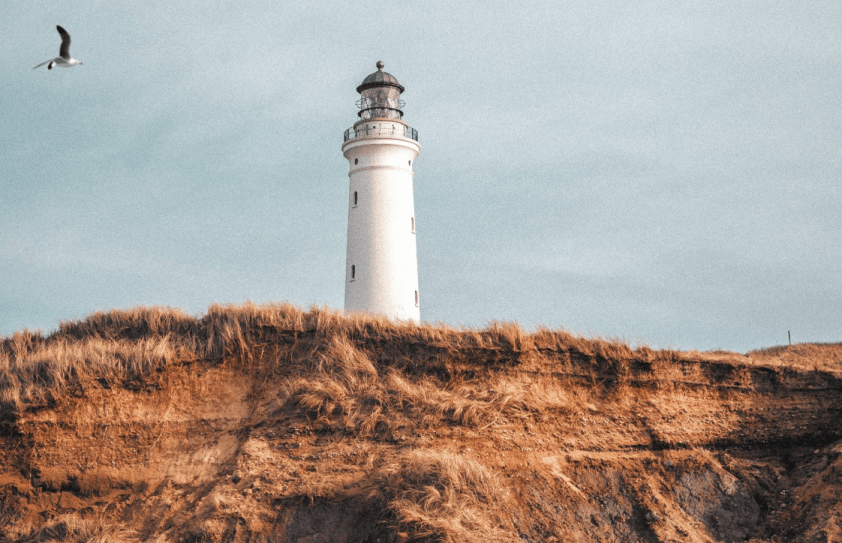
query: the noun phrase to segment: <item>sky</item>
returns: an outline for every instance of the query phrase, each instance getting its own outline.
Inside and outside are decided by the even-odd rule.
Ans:
[[[342,133],[356,121],[356,88],[380,60],[404,87],[404,120],[418,130],[421,153],[413,165],[422,320],[477,328],[497,319],[662,348],[747,351],[788,342],[842,342],[842,3],[810,1],[591,1],[336,2],[214,1],[57,1],[5,2],[0,25],[0,337],[25,328],[47,332],[97,311],[138,306],[171,306],[200,317],[212,303],[275,302],[343,308],[349,165],[341,153]],[[71,54],[85,64],[69,69],[31,68],[59,53],[58,23],[72,35]]]

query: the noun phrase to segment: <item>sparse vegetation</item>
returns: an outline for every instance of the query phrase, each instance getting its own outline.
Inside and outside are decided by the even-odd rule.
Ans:
[[[377,470],[373,478],[376,489],[369,494],[368,499],[382,499],[395,517],[395,527],[398,533],[412,533],[415,538],[452,543],[494,542],[517,541],[512,535],[514,530],[510,513],[517,505],[505,483],[483,466],[470,458],[447,452],[412,451],[400,455]]]
[[[64,514],[45,522],[41,522],[37,525],[23,526],[10,530],[6,535],[11,538],[22,543],[38,543],[46,541],[60,541],[68,543],[130,543],[136,540],[136,533],[119,527],[109,526],[110,522],[105,522],[100,519],[86,519],[74,514]]]

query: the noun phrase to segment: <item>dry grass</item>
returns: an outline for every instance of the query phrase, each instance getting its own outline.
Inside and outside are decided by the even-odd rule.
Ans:
[[[63,514],[45,523],[40,523],[36,526],[28,525],[6,533],[7,537],[14,538],[15,543],[38,543],[46,541],[51,541],[65,543],[133,543],[137,541],[136,533],[131,530],[113,526],[108,522],[101,519],[82,518],[74,514]]]
[[[818,371],[824,371],[836,373],[842,372],[842,343],[813,343],[809,344],[797,344],[789,346],[779,346],[748,352],[748,357],[760,363],[775,366],[787,366]]]
[[[106,339],[92,337],[76,340],[66,337],[59,337],[49,341],[28,342],[17,333],[11,340],[13,347],[10,352],[0,352],[0,408],[6,414],[19,412],[24,406],[35,407],[56,403],[65,395],[84,395],[87,389],[118,384],[128,389],[147,387],[156,371],[161,371],[181,358],[179,348],[168,336],[145,338],[132,341],[124,338]]]
[[[305,414],[313,423],[342,428],[357,435],[365,436],[384,434],[406,425],[438,426],[443,422],[470,426],[485,425],[502,420],[518,420],[558,415],[574,409],[570,393],[553,380],[539,375],[501,373],[490,378],[472,379],[465,376],[446,378],[413,370],[410,362],[391,361],[394,365],[378,365],[373,360],[377,353],[357,345],[346,336],[336,334],[329,338],[323,348],[292,355],[288,364],[275,370],[284,374],[272,411],[276,416],[291,416]]]
[[[279,400],[280,404],[276,409],[276,413],[289,412],[302,412],[315,421],[329,424],[339,423],[347,430],[369,435],[381,424],[385,424],[384,404],[386,399],[378,370],[366,354],[357,350],[345,337],[333,336],[322,353],[313,353],[313,359],[300,360],[289,376],[281,381]]]
[[[65,395],[85,395],[89,388],[118,385],[131,389],[159,386],[171,366],[199,363],[232,365],[246,370],[255,384],[255,393],[273,404],[275,418],[304,415],[315,423],[336,426],[363,436],[397,429],[411,420],[425,424],[487,425],[497,421],[536,420],[578,412],[582,403],[573,391],[582,386],[628,407],[648,389],[671,383],[704,383],[719,378],[750,387],[757,360],[780,365],[817,364],[824,368],[839,368],[842,363],[840,344],[776,348],[750,353],[748,358],[732,353],[686,353],[629,346],[625,341],[578,337],[565,331],[541,328],[529,333],[515,323],[493,322],[485,329],[455,328],[441,324],[396,323],[380,316],[350,315],[317,306],[305,311],[289,304],[245,305],[212,305],[205,316],[194,318],[177,309],[148,307],[96,313],[81,321],[61,323],[60,330],[46,338],[24,330],[0,341],[0,419],[10,421],[23,409],[56,403]],[[261,388],[269,380],[280,383],[274,396]],[[727,367],[727,375],[715,375]]]
[[[373,481],[374,487],[368,499],[383,500],[394,516],[394,530],[415,540],[457,543],[518,541],[512,535],[512,513],[517,505],[506,485],[483,466],[468,457],[430,451],[411,451],[378,468]]]

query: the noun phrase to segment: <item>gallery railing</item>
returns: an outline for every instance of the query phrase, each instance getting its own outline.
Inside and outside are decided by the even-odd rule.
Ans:
[[[344,132],[344,141],[346,142],[352,139],[369,136],[378,136],[382,135],[389,136],[399,136],[418,141],[418,132],[413,128],[401,124],[386,122],[374,122],[354,128],[350,128]]]

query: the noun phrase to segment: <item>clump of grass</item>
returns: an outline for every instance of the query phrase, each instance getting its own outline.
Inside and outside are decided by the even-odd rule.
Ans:
[[[414,370],[412,365],[381,365],[374,361],[379,354],[377,349],[353,341],[345,335],[337,334],[325,340],[327,345],[318,344],[312,350],[290,354],[286,362],[271,369],[283,374],[271,412],[274,417],[305,415],[314,423],[343,429],[363,437],[380,434],[407,424],[425,426],[453,423],[470,426],[485,425],[499,421],[556,416],[575,410],[571,394],[561,383],[541,375],[523,374],[476,375],[472,378],[464,377],[443,378]]]
[[[764,364],[776,366],[784,365],[820,371],[842,372],[842,343],[810,343],[808,344],[797,344],[789,346],[779,346],[756,350],[746,353],[749,358]]]
[[[383,385],[376,367],[365,353],[356,349],[347,337],[335,334],[321,353],[314,353],[314,359],[301,361],[293,374],[281,381],[279,411],[286,410],[305,414],[317,422],[330,424],[339,423],[346,429],[368,436],[378,427],[378,423],[385,423],[384,405],[387,401]]]
[[[367,498],[374,500],[382,500],[394,517],[393,530],[407,534],[414,540],[426,540],[451,543],[494,542],[515,541],[511,513],[516,505],[511,493],[504,483],[480,464],[470,458],[453,454],[419,450],[404,454],[379,468],[373,478],[373,488]]]
[[[179,359],[179,347],[167,336],[132,340],[123,339],[104,339],[93,337],[78,340],[62,337],[10,352],[0,353],[0,418],[6,420],[25,407],[44,406],[55,402],[68,394],[83,395],[89,387],[119,385],[129,388],[142,388],[152,381],[154,375]]]
[[[40,523],[36,526],[30,525],[7,529],[4,533],[0,531],[0,536],[8,537],[13,543],[37,543],[45,541],[51,541],[65,543],[133,543],[137,541],[136,532],[116,526],[102,519],[82,518],[74,514],[57,515],[57,517],[45,523]]]
[[[55,335],[75,339],[91,338],[107,340],[125,339],[129,340],[147,338],[151,336],[174,336],[184,339],[192,336],[196,333],[197,319],[177,308],[139,306],[131,309],[94,312],[83,320],[61,322],[59,332]]]

